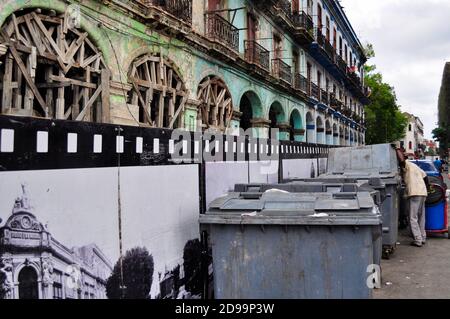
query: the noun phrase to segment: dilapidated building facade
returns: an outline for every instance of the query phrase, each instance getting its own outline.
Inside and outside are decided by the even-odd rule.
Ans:
[[[0,79],[1,113],[5,114],[69,120],[167,128],[185,128],[192,131],[209,129],[236,134],[238,128],[251,129],[256,137],[268,137],[270,128],[279,128],[279,139],[333,145],[364,145],[364,105],[367,101],[368,91],[364,84],[363,66],[366,60],[362,47],[339,2],[335,0],[269,0],[261,1],[239,0],[89,0],[85,1],[7,0],[0,3]]]

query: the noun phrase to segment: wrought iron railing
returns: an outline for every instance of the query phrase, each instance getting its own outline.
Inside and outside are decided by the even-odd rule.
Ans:
[[[296,74],[295,76],[294,85],[295,89],[299,90],[308,95],[310,94],[309,91],[309,82],[307,78],[300,74]]]
[[[286,0],[279,0],[276,2],[276,6],[282,10],[285,15],[289,18],[291,18],[292,12],[292,7],[290,1]]]
[[[347,73],[347,63],[343,60],[341,56],[337,55],[336,54],[336,59],[335,57],[336,63],[337,65],[340,70],[345,74]]]
[[[258,65],[264,69],[268,71],[270,70],[270,51],[266,49],[255,41],[256,40],[246,40],[245,42],[244,40],[245,52],[245,56],[247,61]]]
[[[326,37],[325,36],[324,41],[323,48],[327,54],[331,61],[335,62],[335,55],[336,55],[334,47],[332,45]]]
[[[323,47],[326,40],[325,36],[323,34],[321,29],[317,28],[315,28],[315,36],[316,40],[319,45],[319,46]]]
[[[173,15],[179,19],[189,24],[192,24],[192,0],[139,0],[137,1],[145,5],[151,5],[159,7]]]
[[[323,104],[328,105],[329,105],[329,99],[328,92],[326,90],[322,89],[320,91],[320,100]]]
[[[213,13],[206,13],[206,36],[210,39],[214,41],[219,42],[225,45],[231,49],[237,52],[239,51],[239,29],[237,28],[224,18],[220,15],[212,12]]]
[[[341,111],[342,107],[342,102],[341,102],[336,98],[336,94],[334,93],[330,93],[330,103],[329,105],[334,109],[339,112]]]
[[[312,82],[310,82],[310,93],[312,97],[319,101],[320,99],[320,89],[318,85]]]
[[[363,88],[362,85],[361,79],[357,74],[353,72],[349,72],[348,74],[350,79],[352,80],[352,82],[360,88],[362,89]]]
[[[182,20],[189,23],[190,24],[192,24],[192,0],[164,0],[163,3],[164,1],[166,5],[164,8],[170,13]]]
[[[286,82],[290,84],[292,84],[292,77],[291,66],[286,63],[280,59],[279,58],[277,59],[273,59],[272,61],[273,65],[272,66],[273,74],[277,77]]]
[[[299,12],[294,12],[292,15],[292,19],[294,23],[294,25],[298,28],[303,28],[307,30],[308,31],[313,30],[314,25],[312,17],[305,12],[303,11],[297,11]]]

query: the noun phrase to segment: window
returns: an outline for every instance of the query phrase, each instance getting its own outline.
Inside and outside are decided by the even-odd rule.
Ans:
[[[318,71],[317,74],[317,84],[320,90],[321,86],[322,75],[320,71]]]
[[[326,37],[327,41],[331,42],[330,41],[330,19],[327,15],[326,20]]]
[[[339,54],[342,58],[343,54],[343,42],[342,37],[339,37]]]
[[[409,144],[409,150],[412,150],[412,141],[410,141]]]
[[[299,52],[295,49],[294,49],[292,54],[293,56],[293,68],[294,74],[298,74],[300,69],[299,60]]]
[[[411,133],[412,129],[412,126],[413,125],[409,124],[409,129],[408,129]]]
[[[318,28],[321,33],[323,28],[322,17],[323,19],[322,14],[322,8],[319,3],[317,6],[318,25]]]
[[[336,28],[333,28],[333,46],[334,50],[337,50],[337,32]]]
[[[307,66],[307,78],[308,82],[311,82],[312,70],[312,66],[308,61]]]
[[[62,273],[56,270],[54,272],[53,292],[53,299],[63,299],[62,284]]]
[[[348,48],[346,44],[345,46],[345,50],[344,51],[345,55],[344,58],[345,62],[349,63],[348,62]]]
[[[299,4],[299,0],[292,0],[292,12],[294,13],[298,13],[300,8]]]
[[[311,16],[313,15],[312,10],[313,12],[313,1],[311,0],[307,0],[307,13]]]
[[[274,59],[281,59],[282,55],[282,41],[281,37],[277,34],[275,34],[273,35],[274,51]]]

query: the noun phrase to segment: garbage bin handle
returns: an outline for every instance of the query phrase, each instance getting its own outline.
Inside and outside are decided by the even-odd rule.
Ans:
[[[242,192],[244,193],[240,193],[240,197],[244,199],[260,199],[262,195],[262,193],[260,192]]]
[[[446,198],[446,190],[442,185],[435,183],[430,183],[430,188],[431,186],[435,188],[436,188],[436,187],[441,189],[442,193],[442,196],[439,201],[447,199]]]

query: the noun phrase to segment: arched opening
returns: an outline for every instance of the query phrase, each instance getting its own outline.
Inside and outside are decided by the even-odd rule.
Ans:
[[[278,139],[283,140],[288,140],[287,135],[289,133],[285,126],[287,126],[285,113],[283,109],[281,104],[278,102],[274,102],[270,107],[269,111],[269,115],[270,129],[279,129]]]
[[[228,89],[228,88],[222,79],[216,76],[208,76],[202,80],[198,88],[197,98],[201,102],[198,115],[202,122],[203,130],[210,129],[216,130],[224,133],[231,123],[233,114],[233,107],[231,94]]]
[[[325,123],[325,128],[326,140],[326,144],[328,145],[332,145],[333,143],[333,135],[331,124],[328,118]]]
[[[129,97],[128,103],[138,107],[134,117],[141,123],[149,125],[153,127],[170,128],[183,127],[184,109],[188,94],[181,78],[172,63],[163,57],[148,54],[138,58],[132,63],[129,78],[133,88]]]
[[[289,121],[290,127],[290,140],[293,141],[300,141],[300,142],[304,141],[305,129],[304,131],[303,126],[302,119],[300,113],[297,109],[294,109],[291,114],[290,117],[290,123]]]
[[[316,130],[317,134],[316,141],[317,144],[325,144],[325,130],[324,123],[321,117],[319,116],[317,116],[316,121]]]
[[[348,127],[345,127],[345,142],[344,142],[345,144],[343,145],[349,146],[350,144],[350,138],[349,131]]]
[[[333,126],[333,145],[339,145],[339,132],[338,127],[336,123],[334,123]]]
[[[306,134],[306,139],[308,143],[315,143],[315,137],[316,139],[315,132],[315,123],[312,115],[309,111],[308,113],[307,111],[306,116],[307,129]]]
[[[345,143],[345,140],[344,129],[342,125],[340,125],[339,130],[339,138],[340,140],[339,145],[343,146],[347,145]]]
[[[28,266],[23,268],[20,272],[18,277],[19,285],[19,299],[39,299],[38,286],[38,277],[36,271],[32,267]]]
[[[0,43],[7,46],[6,54],[0,55],[1,107],[1,113],[13,115],[32,116],[54,119],[99,122],[110,122],[109,88],[110,73],[104,62],[102,54],[89,39],[88,33],[73,26],[66,14],[59,14],[46,10],[31,10],[27,9],[11,15],[3,25],[2,30],[6,37]]]
[[[258,118],[262,118],[262,107],[261,102],[258,96],[252,91],[247,91],[242,97],[240,103],[240,110],[241,114],[240,123],[240,127],[245,131],[253,126],[252,120]]]

